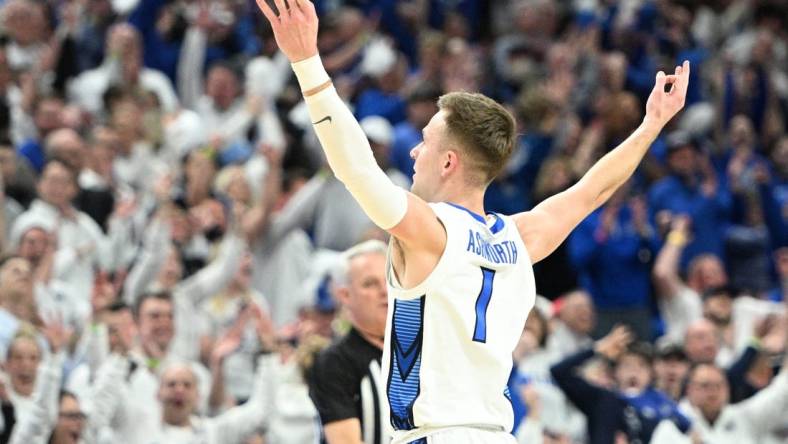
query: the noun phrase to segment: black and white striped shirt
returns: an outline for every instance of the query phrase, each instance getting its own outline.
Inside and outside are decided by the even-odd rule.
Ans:
[[[347,335],[320,353],[310,371],[309,384],[310,395],[319,413],[323,425],[346,419],[358,418],[361,424],[362,437],[364,444],[385,444],[390,442],[391,436],[388,408],[385,392],[385,382],[382,378],[380,363],[383,351],[368,342],[353,328]]]

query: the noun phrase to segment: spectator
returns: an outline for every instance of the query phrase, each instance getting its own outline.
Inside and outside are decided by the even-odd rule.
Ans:
[[[199,384],[193,369],[188,365],[173,364],[163,369],[157,397],[162,406],[161,425],[147,433],[147,437],[141,440],[146,443],[166,442],[177,443],[186,443],[198,440],[208,443],[227,443],[232,444],[241,443],[263,425],[268,413],[265,402],[268,388],[263,377],[268,362],[276,356],[261,357],[258,367],[253,397],[244,405],[235,407],[220,415],[212,418],[203,418],[192,416],[199,399]]]
[[[782,247],[774,253],[775,258],[774,260],[778,277],[777,284],[774,288],[770,290],[767,296],[767,299],[773,301],[784,301],[788,300],[788,247]]]
[[[774,315],[769,315],[759,320],[756,325],[750,342],[737,360],[727,369],[726,374],[730,389],[730,403],[737,403],[753,396],[770,383],[774,376],[775,370],[772,365],[774,356],[778,356],[785,347],[786,329],[788,325],[785,318],[781,318]]]
[[[53,322],[46,325],[41,331],[47,342],[39,342],[38,337],[24,330],[19,331],[9,347],[4,366],[8,370],[9,382],[9,398],[14,407],[17,425],[11,435],[10,443],[21,444],[29,431],[27,425],[37,422],[52,424],[56,415],[57,391],[60,384],[64,356],[63,346],[68,343],[70,336],[61,323]],[[51,349],[44,355],[47,344]]]
[[[30,264],[26,259],[12,256],[4,260],[0,266],[0,321],[0,356],[6,356],[9,348],[18,330],[23,323],[39,325],[40,321],[37,304],[34,295]]]
[[[104,363],[94,384],[82,399],[67,391],[61,391],[58,395],[61,372],[60,368],[46,370],[51,376],[43,373],[49,380],[46,386],[37,387],[37,395],[32,413],[20,419],[10,442],[18,444],[27,443],[39,444],[48,443],[66,444],[80,442],[97,442],[101,428],[109,424],[117,404],[121,401],[118,381],[128,373],[128,360],[122,355],[113,355]],[[126,341],[122,347],[124,354],[128,352],[129,343]]]
[[[691,363],[695,364],[702,363],[713,363],[719,359],[723,360],[725,364],[729,363],[731,358],[720,358],[719,352],[720,346],[720,339],[717,333],[715,325],[709,320],[701,318],[689,325],[686,331],[686,338],[684,341],[684,346],[688,357]]]
[[[13,0],[4,4],[2,9],[3,25],[10,40],[7,45],[10,66],[15,70],[40,70],[40,65],[48,48],[45,42],[50,30],[45,16],[44,5],[26,0]]]
[[[110,131],[106,131],[100,136],[114,148],[112,165],[113,171],[113,177],[119,186],[141,191],[150,191],[150,186],[157,178],[156,171],[161,172],[162,168],[155,159],[150,141],[146,140],[143,128],[143,117],[145,112],[141,98],[116,90],[119,94],[113,98],[108,110],[109,115]]]
[[[556,322],[547,342],[547,347],[556,359],[560,359],[587,347],[592,343],[591,336],[596,320],[595,310],[589,294],[581,290],[576,290],[565,295],[554,304],[556,315]]]
[[[13,404],[9,401],[7,391],[5,387],[5,383],[0,382],[0,411],[3,415],[0,415],[0,438],[4,442],[8,442],[15,427],[16,419]]]
[[[700,295],[709,289],[724,286],[728,280],[723,265],[717,256],[709,255],[702,255],[693,259],[688,268],[686,282],[681,279],[679,269],[680,258],[688,242],[690,219],[685,216],[676,216],[671,219],[670,230],[665,243],[658,255],[653,270],[654,281],[661,315],[665,323],[665,334],[674,340],[682,340],[688,324],[702,316],[703,309]]]
[[[426,82],[414,87],[408,96],[407,111],[407,119],[394,126],[391,150],[391,164],[407,177],[409,181],[413,174],[413,160],[410,154],[411,150],[422,141],[423,137],[421,130],[425,127],[429,120],[437,111],[437,99],[440,94],[438,90]]]
[[[390,158],[392,141],[394,136],[393,132],[393,128],[386,119],[379,116],[371,116],[361,120],[360,124],[370,143],[375,159],[378,164],[392,179],[396,183],[405,188],[408,187],[411,181],[410,177],[400,172],[391,165]]]
[[[12,229],[11,241],[16,243],[29,226],[36,225],[45,227],[57,235],[59,263],[67,264],[68,270],[55,271],[55,275],[60,276],[73,287],[75,294],[84,295],[90,294],[90,286],[93,281],[94,271],[97,267],[106,269],[110,266],[112,260],[110,256],[111,242],[103,233],[100,227],[87,215],[75,209],[72,203],[78,192],[76,172],[63,162],[58,160],[49,160],[46,165],[38,182],[39,197],[26,212],[19,216]]]
[[[385,117],[393,126],[402,122],[406,119],[406,103],[398,93],[404,86],[406,67],[404,57],[382,40],[373,42],[366,48],[360,68],[363,74],[372,78],[372,86],[360,94],[357,100],[357,106],[355,113],[359,120],[375,115]]]
[[[46,161],[44,146],[44,142],[50,133],[64,126],[64,103],[62,99],[56,96],[41,96],[36,99],[32,106],[32,116],[33,126],[26,134],[16,136],[15,141],[20,156],[25,159],[34,170],[40,174]],[[18,124],[16,128],[21,127]]]
[[[311,370],[309,381],[310,395],[316,406],[323,424],[326,441],[330,444],[350,442],[385,442],[391,435],[387,406],[384,399],[385,387],[379,375],[387,312],[386,285],[385,273],[386,247],[379,241],[368,241],[346,251],[342,256],[332,277],[335,286],[334,295],[347,312],[352,328],[347,335],[318,355]]]
[[[683,396],[684,386],[684,382],[690,367],[690,363],[686,354],[682,346],[676,344],[666,343],[658,347],[653,367],[654,373],[654,387],[658,390],[667,395],[675,402],[679,402]]]
[[[600,337],[600,332],[609,331],[612,326],[621,320],[642,340],[650,340],[652,336],[650,325],[650,261],[656,249],[655,232],[649,223],[644,201],[637,197],[627,199],[628,189],[622,186],[603,208],[596,211],[586,218],[570,236],[569,250],[575,268],[579,271],[581,286],[592,295],[597,314],[595,335]]]
[[[510,386],[515,413],[515,428],[513,432],[518,436],[527,436],[530,431],[521,429],[527,429],[535,423],[538,415],[539,435],[547,435],[574,440],[584,440],[586,428],[585,417],[569,401],[550,375],[550,366],[562,357],[552,355],[546,346],[549,335],[548,322],[537,306],[529,315],[523,334],[514,353],[515,368]],[[534,403],[538,404],[539,415],[533,413]],[[525,438],[521,437],[519,442],[525,442]],[[519,405],[524,402],[524,406]]]
[[[687,399],[681,403],[681,407],[691,420],[701,440],[720,444],[733,443],[743,444],[772,442],[770,435],[785,426],[785,415],[771,415],[772,411],[785,411],[788,400],[788,371],[784,361],[783,369],[770,385],[753,397],[736,404],[729,404],[729,393],[727,381],[723,370],[712,364],[700,364],[690,371],[687,387]],[[656,444],[692,442],[688,439],[679,439],[666,433],[666,435],[657,434],[652,442]]]
[[[161,72],[151,69],[142,67],[143,49],[140,34],[128,24],[116,24],[108,31],[104,61],[99,67],[82,73],[73,80],[69,89],[69,98],[94,115],[99,115],[106,110],[102,101],[104,95],[112,85],[117,85],[130,90],[138,87],[142,90],[154,93],[163,110],[171,112],[176,109],[178,102],[170,82]]]
[[[651,355],[649,349],[638,344],[630,346],[632,335],[626,328],[619,326],[595,344],[594,348],[569,357],[551,368],[551,372],[557,383],[570,399],[588,418],[589,443],[613,443],[621,432],[628,441],[649,442],[652,434],[661,420],[670,420],[684,433],[689,429],[690,423],[678,410],[677,405],[664,394],[650,387],[651,383]],[[615,389],[600,387],[587,381],[575,374],[576,369],[595,355],[597,354],[614,363]]]
[[[683,216],[674,218],[666,242],[658,255],[653,272],[657,293],[660,312],[665,323],[667,339],[682,342],[686,331],[687,341],[703,338],[705,352],[698,351],[699,355],[694,357],[688,345],[686,350],[692,362],[697,356],[703,363],[713,358],[721,366],[730,365],[749,339],[755,319],[770,313],[781,313],[783,309],[777,304],[742,296],[733,301],[735,295],[731,289],[725,286],[727,277],[720,259],[714,256],[704,255],[695,257],[688,268],[686,285],[678,275],[678,262],[684,245],[686,245],[689,220]],[[711,351],[711,342],[715,343],[719,353]],[[708,326],[712,326],[711,337],[705,334]],[[691,335],[688,328],[691,323],[696,327]],[[698,322],[702,318],[710,319],[711,323]]]
[[[262,295],[250,287],[252,264],[252,257],[247,253],[243,253],[241,263],[232,279],[226,287],[204,301],[200,306],[200,311],[205,317],[209,325],[208,332],[210,337],[219,338],[225,335],[237,321],[239,317],[243,317],[245,311],[252,310],[268,313],[267,303]],[[237,401],[248,399],[251,395],[251,389],[253,385],[255,357],[261,350],[264,345],[259,343],[257,335],[250,326],[242,331],[237,350],[225,357],[223,373],[225,390]],[[268,349],[272,349],[272,344],[268,344]],[[271,323],[270,318],[266,322]]]
[[[245,54],[251,56],[257,53],[259,46],[258,40],[253,34],[252,19],[242,6],[228,1],[221,1],[203,5],[197,4],[174,4],[156,0],[144,0],[134,3],[128,19],[130,24],[134,26],[141,36],[145,53],[144,62],[147,67],[160,71],[166,75],[170,81],[175,82],[179,58],[184,39],[185,28],[196,21],[203,23],[208,35],[208,48],[206,60],[208,65],[222,59],[227,59]],[[197,66],[198,72],[202,73],[205,66]]]
[[[692,219],[693,238],[684,251],[681,263],[685,265],[696,256],[702,253],[710,253],[721,257],[723,250],[723,233],[729,221],[729,214],[731,207],[730,195],[716,176],[708,162],[699,151],[696,143],[684,133],[671,133],[668,138],[668,149],[667,164],[670,174],[653,185],[649,193],[648,206],[653,217],[666,209],[672,214],[686,214]]]
[[[114,209],[114,196],[107,190],[87,189],[82,186],[81,181],[83,174],[87,168],[86,162],[89,160],[84,141],[75,130],[63,128],[50,133],[45,142],[45,148],[48,158],[54,158],[62,160],[66,165],[78,174],[78,193],[74,200],[77,209],[87,214],[98,224],[106,230],[110,216]]]
[[[534,269],[538,294],[542,295],[551,300],[555,299],[577,287],[577,272],[570,264],[568,243],[566,239],[550,256],[534,265]],[[533,193],[534,203],[537,204],[553,194],[563,191],[572,185],[574,178],[570,161],[562,156],[556,156],[546,160],[536,179]]]
[[[788,136],[784,136],[777,141],[771,155],[773,172],[771,179],[771,183],[762,183],[760,190],[761,198],[764,203],[764,213],[772,235],[774,245],[781,247],[788,246],[788,236],[785,228],[788,223],[788,217],[785,210],[788,206]]]
[[[20,157],[16,152],[12,143],[8,139],[4,140],[0,139],[0,175],[2,175],[3,187],[5,204],[6,230],[10,229],[17,214],[17,210],[22,210],[29,205],[31,201],[35,198],[35,179],[34,174],[30,166],[25,159]]]
[[[117,14],[123,11],[116,11],[111,1],[107,0],[99,0],[88,4],[86,8],[76,8],[75,14],[82,14],[80,25],[75,31],[74,39],[77,68],[79,72],[95,68],[100,65],[104,57],[104,43],[106,39],[106,35],[113,23],[117,18]]]

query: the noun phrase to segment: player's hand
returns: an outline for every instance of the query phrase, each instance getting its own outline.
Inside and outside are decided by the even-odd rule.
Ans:
[[[258,6],[271,24],[275,39],[280,49],[289,59],[293,63],[307,59],[318,53],[317,46],[318,19],[313,3],[308,0],[289,0],[286,5],[286,0],[273,0],[275,4],[278,14],[268,5],[267,0],[256,0]]]
[[[688,61],[684,61],[683,65],[675,67],[675,72],[671,75],[667,75],[661,70],[656,77],[655,85],[648,99],[646,107],[646,115],[643,122],[660,131],[684,106],[690,73],[690,65]],[[666,85],[670,86],[669,91],[665,92]]]

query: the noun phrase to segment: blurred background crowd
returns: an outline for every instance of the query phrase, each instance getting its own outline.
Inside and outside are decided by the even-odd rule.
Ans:
[[[306,387],[315,352],[349,330],[348,310],[336,294],[355,281],[335,277],[340,252],[365,239],[385,239],[328,170],[291,70],[254,2],[243,0],[6,0],[0,3],[0,250],[0,359],[3,363],[1,441],[74,443],[224,442],[309,443],[319,439],[318,415]],[[633,179],[605,205],[588,217],[552,256],[535,266],[538,301],[515,352],[511,388],[520,442],[586,443],[687,442],[788,443],[788,376],[780,371],[788,328],[788,2],[782,0],[685,1],[681,0],[316,0],[321,22],[319,45],[324,64],[370,140],[377,161],[395,182],[408,188],[413,164],[410,154],[442,93],[455,90],[480,91],[504,103],[516,115],[521,133],[513,159],[485,195],[486,210],[508,214],[523,211],[573,184],[598,159],[637,128],[656,72],[689,59],[693,67],[685,110],[660,135]],[[674,418],[666,428],[654,419]]]

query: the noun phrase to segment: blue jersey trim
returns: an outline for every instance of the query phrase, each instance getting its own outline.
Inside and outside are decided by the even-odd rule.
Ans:
[[[387,393],[391,414],[391,423],[395,430],[411,430],[415,428],[412,408],[420,392],[420,370],[422,354],[423,331],[425,295],[417,299],[407,300],[394,299],[394,310],[392,318],[390,356],[390,365],[387,384]]]
[[[449,202],[445,202],[449,205],[463,211],[467,213],[479,222],[487,226],[487,222],[486,218],[466,208],[456,204]],[[496,219],[495,223],[489,228],[493,234],[497,234],[502,228],[503,230],[504,223],[503,219],[499,215],[495,213],[489,213],[493,215]]]

